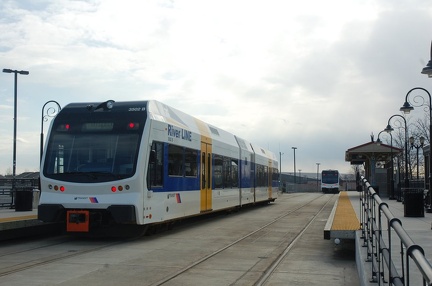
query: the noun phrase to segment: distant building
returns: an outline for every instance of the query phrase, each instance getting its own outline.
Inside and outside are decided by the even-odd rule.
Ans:
[[[26,172],[16,175],[15,179],[17,188],[18,187],[33,187],[38,188],[39,184],[39,172]],[[10,187],[12,186],[13,176],[11,175],[0,175],[0,186],[5,187]]]

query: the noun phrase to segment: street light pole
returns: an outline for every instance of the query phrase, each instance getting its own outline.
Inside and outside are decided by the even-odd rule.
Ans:
[[[424,74],[428,75],[429,78],[432,78],[432,41],[431,44],[430,59],[427,65],[423,68],[421,73]]]
[[[405,128],[405,177],[404,175],[405,188],[409,188],[408,168],[408,144],[407,146],[408,140],[408,132],[406,118],[401,115],[397,114],[392,116],[388,119],[388,126],[383,130],[389,133],[390,133],[394,130],[391,126],[390,123],[391,119],[395,117],[399,117],[403,119]],[[401,200],[401,193],[399,190],[398,200]]]
[[[410,144],[411,149],[415,148],[416,149],[416,153],[417,171],[417,180],[419,180],[419,149],[424,147],[424,142],[425,138],[422,136],[419,138],[420,144],[414,144],[415,142],[415,140],[413,136],[412,136],[409,138]]]
[[[282,191],[282,187],[281,176],[282,171],[281,167],[282,163],[281,163],[282,161],[281,156],[285,153],[279,152],[280,157],[279,164],[280,162],[279,177],[279,191]]]
[[[319,167],[320,163],[316,163],[317,167],[317,192],[319,192]]]
[[[297,147],[292,147],[292,148],[294,152],[294,184],[296,184],[296,163],[295,154],[295,149],[296,151]]]
[[[12,189],[13,193],[15,191],[16,163],[16,147],[17,127],[17,75],[19,74],[24,75],[28,75],[30,71],[26,71],[22,70],[21,71],[9,69],[3,69],[4,74],[5,73],[14,73],[14,119],[13,117],[14,122],[14,126],[13,145],[13,172]]]
[[[395,199],[394,194],[394,168],[393,151],[392,134],[390,130],[381,130],[378,135],[377,144],[379,145],[381,144],[380,135],[383,132],[388,132],[389,136],[390,135],[391,142],[390,144],[391,150],[390,155],[391,153],[391,173],[390,190],[390,194],[389,198],[390,200],[394,200]],[[399,181],[400,183],[400,180]]]
[[[50,100],[44,104],[42,108],[41,125],[40,144],[40,164],[42,161],[43,152],[44,132],[44,127],[43,129],[44,122],[48,121],[49,117],[53,117],[61,111],[61,107],[59,103],[53,100]],[[51,103],[56,104],[56,106],[54,107],[50,106],[45,111],[45,107]]]
[[[415,87],[408,91],[405,97],[405,104],[399,109],[406,114],[410,113],[414,108],[409,102],[408,98],[411,93],[415,90],[421,90],[425,92],[428,96],[429,101],[429,105],[425,104],[423,97],[419,95],[414,95],[413,101],[415,104],[420,97],[423,101],[418,105],[414,105],[417,107],[427,105],[429,110],[429,147],[431,147],[432,141],[432,102],[431,95],[426,89],[419,87]],[[429,162],[428,166],[429,186],[428,185],[429,204],[426,210],[428,213],[432,213],[432,193],[431,195],[432,187],[432,152],[432,148],[429,148]],[[422,70],[425,71],[425,69]]]

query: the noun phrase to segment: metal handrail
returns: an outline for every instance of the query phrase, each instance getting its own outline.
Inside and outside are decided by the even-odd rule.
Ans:
[[[361,176],[362,185],[361,183],[362,194],[360,198],[361,202],[361,226],[363,246],[367,248],[367,261],[372,262],[371,282],[376,282],[379,286],[383,283],[389,283],[389,285],[410,285],[410,267],[409,263],[412,258],[423,278],[423,285],[432,285],[432,267],[429,261],[425,258],[424,251],[420,245],[415,244],[403,227],[401,221],[392,214],[387,204],[383,202],[377,193],[365,178]],[[395,261],[392,257],[392,231],[393,229],[400,241],[400,247],[401,263],[399,271],[395,265]],[[383,216],[385,216],[387,223],[387,243],[383,234]]]

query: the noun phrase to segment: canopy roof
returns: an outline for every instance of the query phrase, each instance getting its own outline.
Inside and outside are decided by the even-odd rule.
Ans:
[[[396,155],[404,151],[402,149],[384,144],[372,141],[367,143],[348,149],[345,154],[345,161],[349,162],[353,165],[362,164],[369,159],[373,159],[375,161],[386,161],[390,159],[392,155]]]

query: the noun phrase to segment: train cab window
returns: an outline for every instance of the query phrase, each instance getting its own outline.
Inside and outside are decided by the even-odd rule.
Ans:
[[[163,143],[159,142],[153,142],[151,147],[149,160],[149,164],[147,176],[147,186],[149,190],[153,187],[162,187],[163,185]]]

